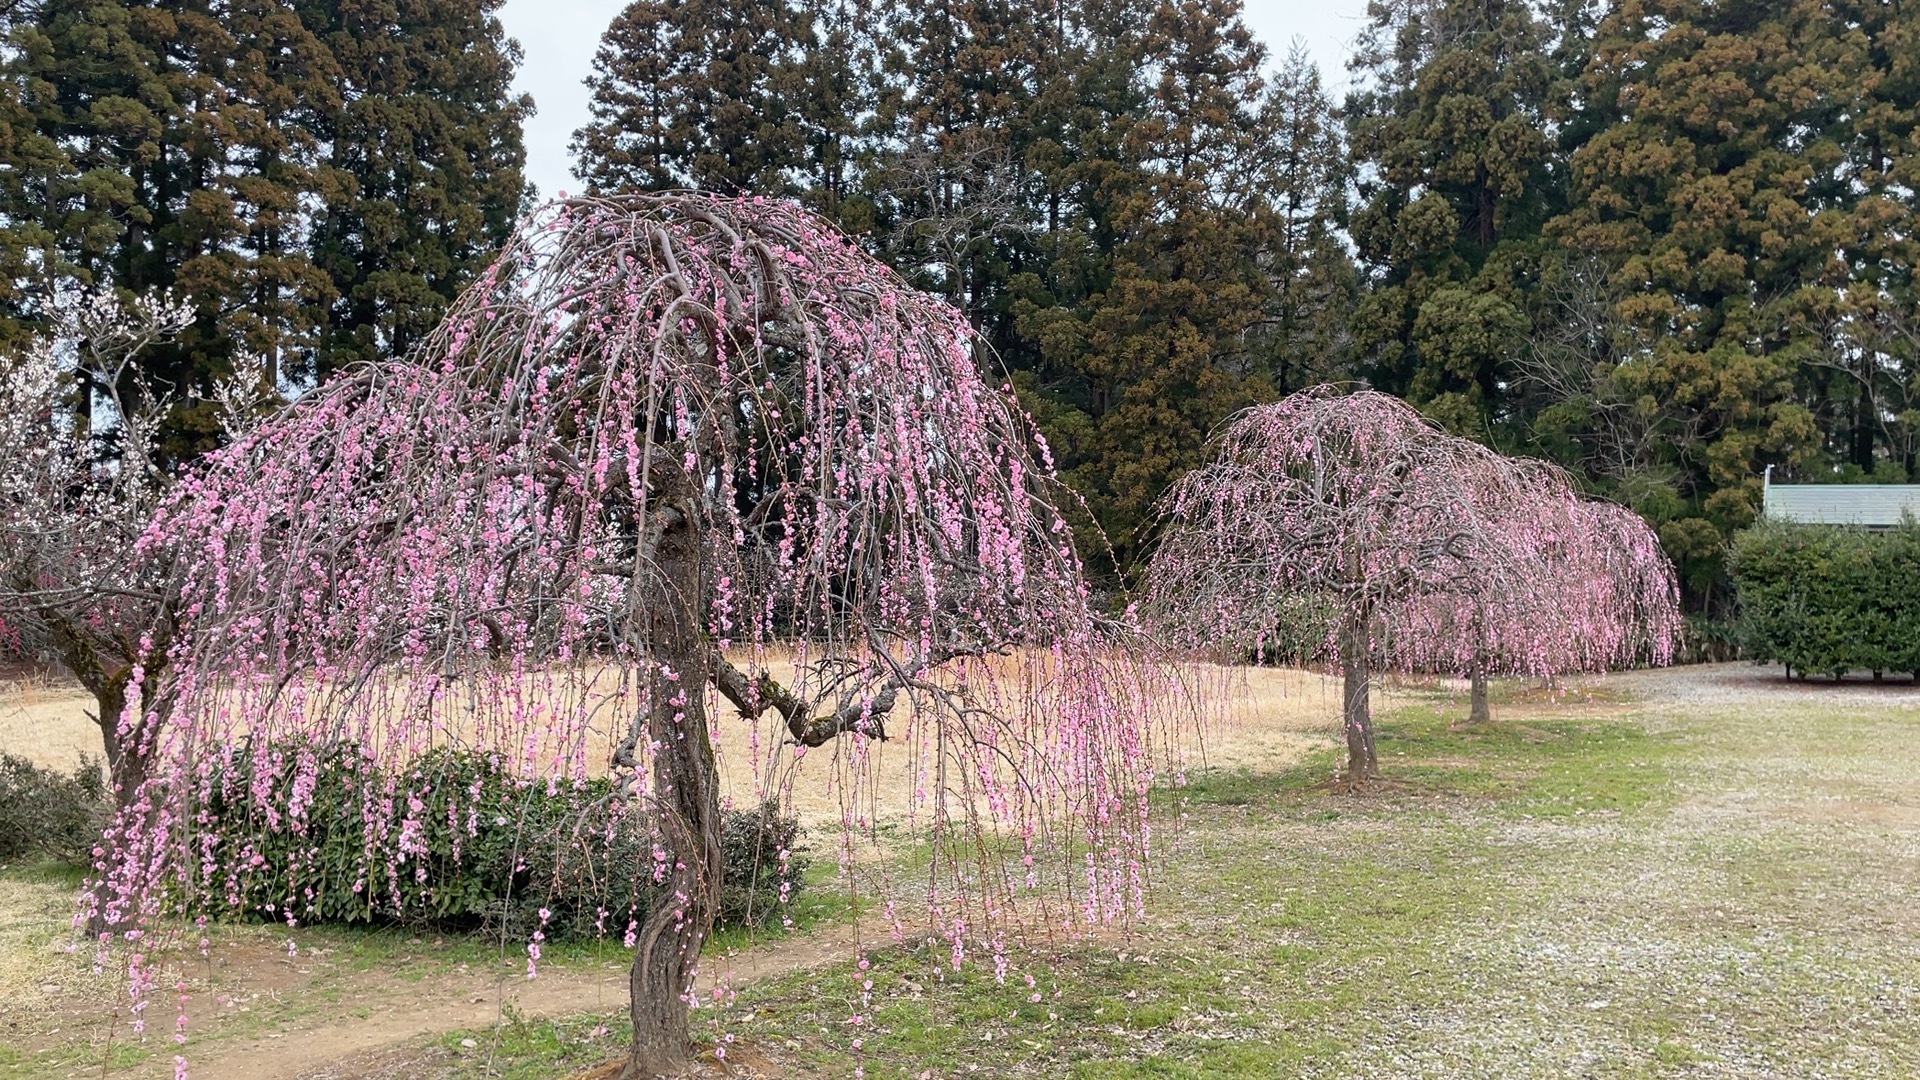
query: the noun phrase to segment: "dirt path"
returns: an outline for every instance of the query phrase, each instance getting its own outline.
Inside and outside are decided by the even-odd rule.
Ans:
[[[432,978],[393,994],[391,985],[365,1018],[330,1019],[292,1031],[208,1047],[191,1055],[191,1075],[196,1080],[358,1080],[388,1071],[396,1057],[410,1057],[406,1044],[447,1031],[488,1027],[503,1022],[510,1012],[529,1019],[624,1009],[627,998],[626,971],[610,965],[606,970],[588,972],[548,970],[535,979]],[[705,995],[718,979],[735,984],[829,963],[849,956],[853,940],[850,928],[835,926],[813,933],[780,938],[734,955],[713,957],[703,967],[699,989]]]
[[[144,1041],[129,1028],[125,1009],[111,1002],[125,995],[110,976],[88,979],[77,964],[69,972],[75,985],[29,988],[0,1005],[0,1027],[26,1035],[16,1048],[51,1047],[84,1032],[92,1052],[57,1067],[0,1056],[0,1075],[166,1078],[176,1075],[167,1033],[183,1011],[190,1037],[183,1050],[193,1080],[365,1080],[414,1077],[423,1044],[446,1031],[493,1028],[512,1018],[533,1019],[624,1011],[628,976],[620,960],[548,962],[531,981],[509,963],[436,963],[434,943],[421,941],[418,952],[370,958],[320,946],[291,954],[252,935],[216,945],[202,963],[175,961],[162,986],[184,986],[186,1000],[176,1009],[174,994],[154,992]],[[705,960],[698,984],[699,994],[844,959],[854,952],[853,927],[834,924],[813,932],[779,937]]]
[[[562,973],[550,971],[536,980],[513,983],[472,979],[425,980],[405,996],[383,993],[381,1004],[367,1008],[365,1017],[334,1019],[249,1040],[187,1048],[193,1080],[277,1080],[360,1076],[362,1062],[382,1056],[398,1046],[449,1030],[484,1027],[504,1021],[510,1009],[523,1016],[540,1017],[616,1008],[625,996],[624,972]]]

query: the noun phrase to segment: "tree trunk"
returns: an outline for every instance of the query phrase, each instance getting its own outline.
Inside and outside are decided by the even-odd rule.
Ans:
[[[1488,700],[1488,679],[1485,661],[1476,657],[1470,672],[1470,710],[1468,720],[1468,724],[1484,724],[1492,722]]]
[[[125,670],[116,673],[95,691],[98,713],[95,720],[103,735],[109,784],[114,796],[116,810],[124,809],[133,802],[148,777],[148,763],[151,735],[163,726],[166,709],[158,703],[145,700],[144,689],[139,715],[131,726],[123,731],[120,724],[128,703],[129,673]]]
[[[134,726],[124,733],[119,729],[130,698],[133,662],[105,655],[100,641],[55,612],[46,612],[43,617],[58,654],[72,676],[96,699],[96,711],[92,718],[101,733],[108,772],[108,781],[114,793],[115,809],[125,809],[147,777],[147,755],[152,733],[157,731],[168,710],[149,691],[164,675],[166,648],[172,634],[163,628],[154,630],[163,640],[143,660],[149,671],[143,684],[140,714]],[[148,713],[159,713],[158,722],[151,722]]]
[[[88,920],[88,932],[95,936],[124,929],[130,924],[132,910],[138,907],[137,898],[124,896],[116,907],[114,871],[119,855],[116,848],[126,826],[121,819],[138,799],[150,773],[152,743],[170,715],[170,701],[163,696],[148,698],[144,684],[136,718],[124,731],[120,723],[129,704],[130,668],[123,668],[106,675],[93,689],[98,711],[94,719],[102,734],[106,754],[107,780],[113,799],[114,821],[101,840],[105,854],[96,861],[92,912]]]
[[[1354,784],[1379,777],[1370,706],[1370,665],[1365,617],[1349,622],[1342,635],[1342,660],[1344,683],[1343,717],[1348,749],[1347,781]]]
[[[630,1011],[634,1041],[621,1080],[680,1075],[689,1063],[688,1009],[695,967],[716,913],[720,868],[720,816],[717,772],[705,710],[706,684],[712,668],[699,608],[705,589],[698,530],[682,523],[663,534],[657,558],[659,597],[648,614],[649,662],[658,666],[651,674],[646,719],[658,826],[670,861],[662,891],[638,931],[630,978]]]

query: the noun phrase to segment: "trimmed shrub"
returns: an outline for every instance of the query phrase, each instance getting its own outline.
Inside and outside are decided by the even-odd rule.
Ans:
[[[1715,618],[1706,614],[1696,613],[1685,616],[1679,645],[1674,658],[1676,664],[1695,664],[1724,662],[1747,658],[1747,644],[1744,626],[1737,618]]]
[[[799,888],[808,861],[796,852],[801,832],[797,818],[781,814],[778,804],[770,800],[753,810],[729,810],[723,814],[722,849],[723,875],[718,919],[721,924],[758,927],[770,921],[783,903],[789,903]]]
[[[484,928],[519,937],[541,931],[548,940],[622,935],[644,916],[655,892],[657,845],[642,816],[617,803],[609,780],[533,783],[513,775],[499,754],[442,748],[419,757],[403,771],[385,771],[357,746],[281,742],[258,747],[237,745],[212,765],[200,810],[207,840],[197,892],[213,907],[305,923],[418,923],[451,930]],[[806,863],[792,854],[799,824],[770,805],[757,811],[729,813],[724,820],[721,922],[762,924],[799,890]]]
[[[1910,520],[1898,529],[1876,532],[1854,528],[1765,522],[1738,535],[1730,561],[1747,649],[1757,659],[1780,660],[1793,672],[1839,676],[1850,670],[1920,673],[1920,526]]]
[[[31,855],[45,855],[76,865],[91,864],[93,847],[99,842],[107,812],[106,787],[100,762],[84,759],[71,775],[43,768],[25,759],[7,754],[0,756],[0,860],[12,860]]]

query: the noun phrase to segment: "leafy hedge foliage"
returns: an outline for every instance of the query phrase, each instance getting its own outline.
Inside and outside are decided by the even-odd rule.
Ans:
[[[0,860],[12,860],[33,854],[45,855],[81,866],[90,863],[106,817],[106,792],[103,772],[98,761],[84,761],[71,775],[44,768],[9,754],[0,756]]]
[[[1701,613],[1685,615],[1680,641],[1673,662],[1682,665],[1725,662],[1748,658],[1748,643],[1744,625],[1736,618],[1717,618]]]
[[[202,807],[214,844],[202,864],[204,893],[262,917],[310,923],[421,922],[449,929],[484,927],[522,937],[540,929],[548,940],[624,935],[653,901],[656,846],[642,817],[617,806],[605,778],[574,785],[530,783],[513,776],[498,755],[449,748],[417,758],[402,774],[386,773],[357,746],[324,747],[288,742],[255,751],[237,746],[214,765],[212,795]],[[772,805],[724,815],[721,923],[758,924],[768,921],[800,888],[806,861],[794,852],[800,826]],[[304,805],[297,821],[276,808]]]
[[[1736,537],[1730,564],[1749,649],[1757,659],[1779,659],[1795,672],[1837,676],[1858,668],[1878,673],[1920,670],[1920,526],[1910,520],[1900,528],[1882,532],[1848,528],[1765,522]]]

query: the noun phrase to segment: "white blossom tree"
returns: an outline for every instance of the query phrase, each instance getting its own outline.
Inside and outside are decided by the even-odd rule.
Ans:
[[[147,688],[158,687],[177,625],[177,599],[165,553],[136,556],[136,543],[151,521],[169,483],[154,457],[154,433],[169,402],[139,379],[135,360],[145,348],[176,336],[193,318],[189,306],[159,295],[126,301],[110,294],[64,293],[48,305],[50,330],[21,355],[0,360],[0,623],[10,628],[22,655],[55,657],[97,701],[91,719],[99,727],[113,785],[128,794],[144,779],[144,757],[151,735],[143,718],[167,713],[158,701],[127,710],[136,670],[148,669]]]

